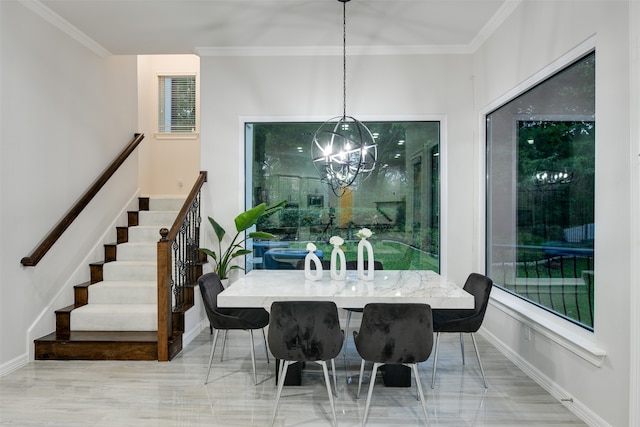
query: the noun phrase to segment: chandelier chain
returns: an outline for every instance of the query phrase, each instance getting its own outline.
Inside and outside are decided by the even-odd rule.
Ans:
[[[327,184],[336,196],[340,197],[346,194],[368,177],[375,168],[377,159],[377,144],[375,138],[369,129],[362,123],[356,119],[346,114],[346,82],[347,78],[346,61],[346,3],[351,0],[337,0],[343,3],[343,109],[342,116],[336,116],[321,125],[313,135],[310,151],[313,165],[320,177],[321,181]]]
[[[343,119],[346,118],[346,1],[343,1]]]

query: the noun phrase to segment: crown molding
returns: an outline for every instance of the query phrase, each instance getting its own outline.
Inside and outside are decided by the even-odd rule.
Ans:
[[[200,57],[230,56],[308,56],[343,56],[343,46],[301,46],[297,47],[283,46],[267,46],[263,47],[253,46],[240,46],[236,47],[194,47],[193,52]],[[347,56],[369,56],[382,55],[386,56],[399,55],[427,55],[450,54],[466,54],[473,53],[468,45],[449,45],[445,46],[425,45],[406,45],[402,46],[347,46]]]
[[[474,38],[469,45],[469,49],[472,53],[477,51],[482,45],[504,22],[522,2],[522,0],[506,0],[498,10],[478,33]]]
[[[378,55],[390,56],[397,55],[462,55],[475,53],[482,45],[504,22],[524,0],[506,0],[499,9],[484,26],[469,44],[451,45],[425,45],[375,46],[347,46],[347,55],[357,56]],[[343,46],[300,46],[296,47],[288,46],[245,46],[227,47],[203,46],[194,48],[193,52],[197,55],[202,57],[247,56],[245,57],[260,56],[343,56]]]
[[[19,0],[19,2],[45,20],[96,54],[102,57],[105,57],[113,55],[109,51],[89,37],[83,32],[46,6],[38,0]]]

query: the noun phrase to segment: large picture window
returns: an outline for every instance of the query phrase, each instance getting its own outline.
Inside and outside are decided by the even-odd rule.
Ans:
[[[593,329],[594,285],[594,189],[595,165],[595,53],[590,53],[489,114],[486,122],[487,172],[487,273],[498,286],[515,295],[588,329]]]
[[[365,122],[378,142],[378,164],[369,177],[342,197],[338,197],[320,179],[312,163],[309,151],[313,134],[322,123],[246,123],[247,181],[247,204],[254,206],[262,202],[269,204],[287,200],[287,207],[273,216],[260,221],[256,229],[274,233],[278,238],[270,242],[253,242],[253,257],[247,257],[247,269],[256,268],[293,269],[303,256],[298,253],[311,241],[322,251],[325,260],[330,259],[331,248],[329,242],[330,236],[337,235],[345,240],[345,253],[347,261],[356,259],[357,231],[365,227],[373,230],[372,242],[376,261],[382,261],[384,269],[426,269],[439,271],[439,166],[440,123],[436,121],[406,122]]]

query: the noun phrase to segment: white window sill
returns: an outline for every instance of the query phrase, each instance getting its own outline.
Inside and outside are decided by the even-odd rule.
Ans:
[[[199,133],[195,132],[187,132],[183,133],[154,133],[154,138],[158,140],[195,140],[199,138]]]
[[[516,320],[529,327],[539,334],[551,340],[597,367],[601,366],[606,356],[606,351],[595,345],[593,333],[533,305],[498,288],[494,287],[491,294],[490,304]]]

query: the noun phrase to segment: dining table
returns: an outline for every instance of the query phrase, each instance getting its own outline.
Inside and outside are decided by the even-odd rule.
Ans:
[[[360,309],[369,303],[425,303],[436,309],[474,309],[474,297],[452,281],[434,271],[428,270],[374,270],[373,280],[360,279],[357,270],[347,270],[345,280],[333,280],[329,271],[323,271],[319,280],[306,279],[305,270],[286,270],[254,269],[239,278],[217,296],[218,307],[232,308],[244,307],[263,308],[269,311],[274,301],[332,301],[340,308]],[[389,365],[384,372],[384,383],[388,386],[410,387],[411,371],[405,366]],[[284,385],[301,385],[302,362],[294,365],[288,370]],[[276,379],[279,372],[276,365]]]
[[[304,270],[280,270],[254,269],[239,278],[218,295],[218,307],[260,307],[270,310],[271,304],[275,301],[334,301],[339,308],[362,308],[369,303],[427,303],[434,309],[474,309],[474,297],[452,281],[434,271],[428,270],[375,270],[373,280],[359,279],[357,270],[348,270],[344,280],[333,280],[329,271],[324,270],[320,280],[306,279]]]

